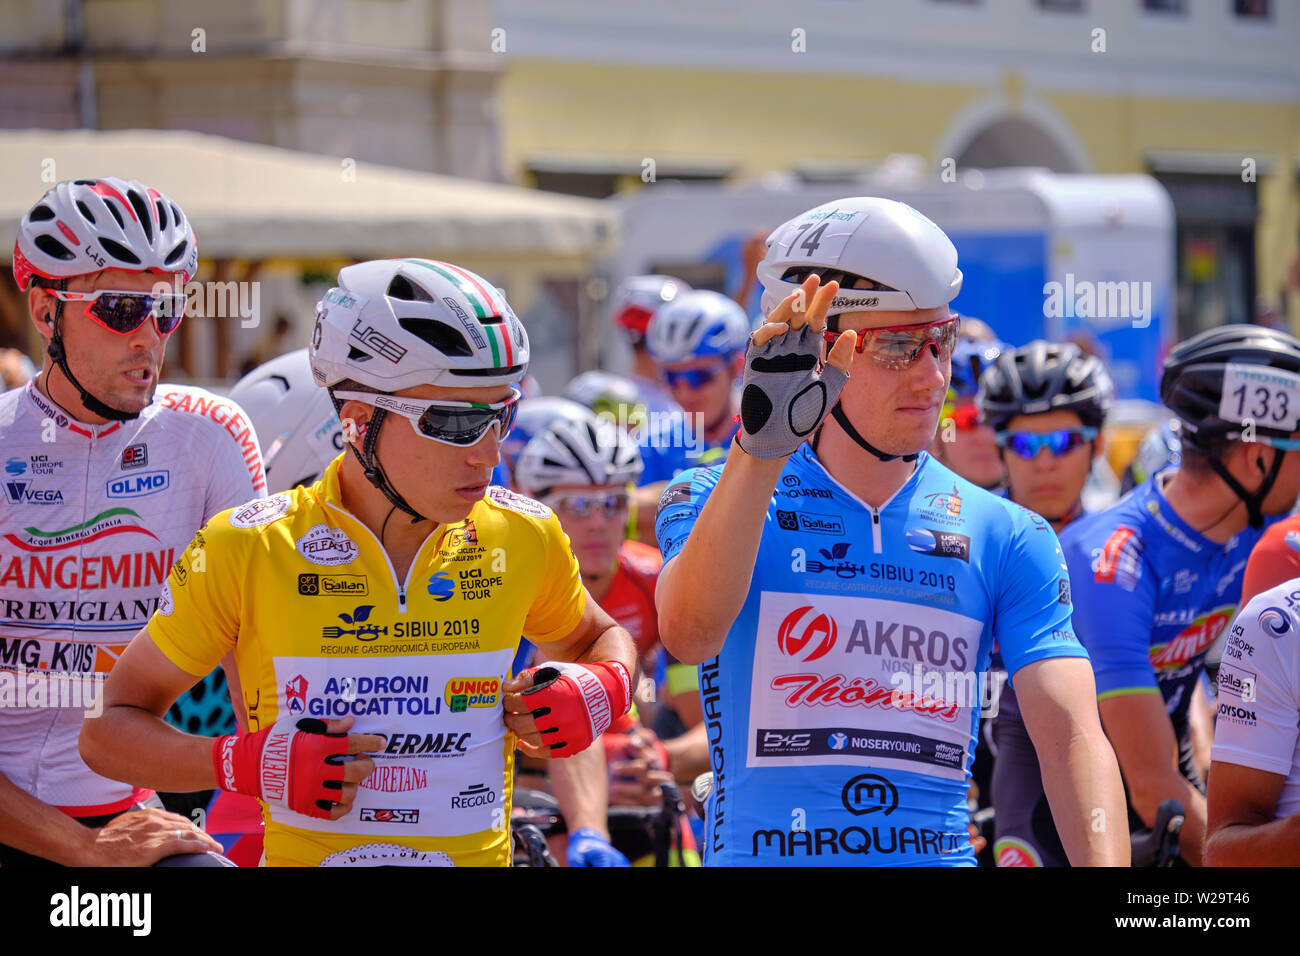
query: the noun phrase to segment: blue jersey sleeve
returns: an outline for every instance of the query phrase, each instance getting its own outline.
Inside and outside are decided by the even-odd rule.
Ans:
[[[994,636],[1014,684],[1014,673],[1026,664],[1055,657],[1089,657],[1076,637],[1071,624],[1072,597],[1070,580],[1056,535],[1046,521],[1017,505],[1008,505],[1012,529],[998,578],[1001,587],[996,597],[994,620]]]
[[[1068,528],[1062,538],[1075,601],[1073,619],[1076,633],[1091,656],[1099,699],[1129,693],[1161,693],[1149,653],[1158,582],[1142,560],[1140,539],[1134,529],[1122,525],[1076,535]]]
[[[680,475],[664,491],[660,498],[655,527],[657,540],[665,564],[680,551],[708,497],[716,485],[722,469],[701,469],[688,470]]]

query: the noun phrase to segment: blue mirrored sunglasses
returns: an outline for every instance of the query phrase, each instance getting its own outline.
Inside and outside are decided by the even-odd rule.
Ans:
[[[663,369],[662,374],[664,381],[670,388],[683,384],[693,389],[699,388],[712,382],[726,368],[727,362],[721,362],[711,366],[703,368],[680,370]]]
[[[1078,429],[1062,429],[1042,434],[1023,432],[998,432],[995,436],[998,446],[1008,448],[1020,457],[1027,459],[1034,459],[1042,449],[1047,448],[1054,457],[1060,457],[1096,438],[1099,433],[1099,429],[1092,427],[1085,427]]]

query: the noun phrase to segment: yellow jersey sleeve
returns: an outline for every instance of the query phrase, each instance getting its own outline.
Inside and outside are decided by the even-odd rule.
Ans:
[[[571,549],[570,542],[553,512],[548,517],[531,519],[530,523],[539,531],[541,550],[538,563],[543,570],[539,583],[537,597],[527,613],[523,630],[524,636],[535,643],[547,643],[559,640],[569,635],[582,619],[586,605],[586,591],[581,579],[578,562]]]
[[[246,564],[244,552],[256,533],[232,527],[229,521],[230,510],[215,516],[199,531],[169,573],[158,609],[147,624],[151,639],[170,661],[188,673],[200,677],[208,675],[235,646],[243,614],[242,569]]]

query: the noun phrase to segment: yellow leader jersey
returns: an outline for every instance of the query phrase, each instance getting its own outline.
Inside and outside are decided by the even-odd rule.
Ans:
[[[233,649],[252,731],[286,717],[357,718],[351,732],[384,734],[388,742],[347,815],[334,822],[263,804],[267,865],[510,865],[509,817],[515,736],[504,726],[501,684],[507,678],[521,635],[539,644],[561,639],[576,629],[585,609],[585,591],[567,538],[550,508],[501,487],[491,486],[464,521],[439,526],[422,544],[404,581],[399,581],[377,537],[341,505],[338,458],[317,484],[262,498],[217,515],[199,532],[168,576],[159,608],[147,625],[153,641],[173,663],[197,677],[207,674]]]

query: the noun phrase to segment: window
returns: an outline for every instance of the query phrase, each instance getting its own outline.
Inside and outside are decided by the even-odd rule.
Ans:
[[[619,175],[612,173],[591,173],[533,169],[536,187],[541,190],[562,193],[586,198],[603,199],[616,194]]]
[[[1186,0],[1142,0],[1142,6],[1145,12],[1185,15],[1187,11]]]
[[[1037,0],[1038,7],[1042,10],[1050,12],[1057,12],[1080,13],[1085,12],[1085,0]]]

